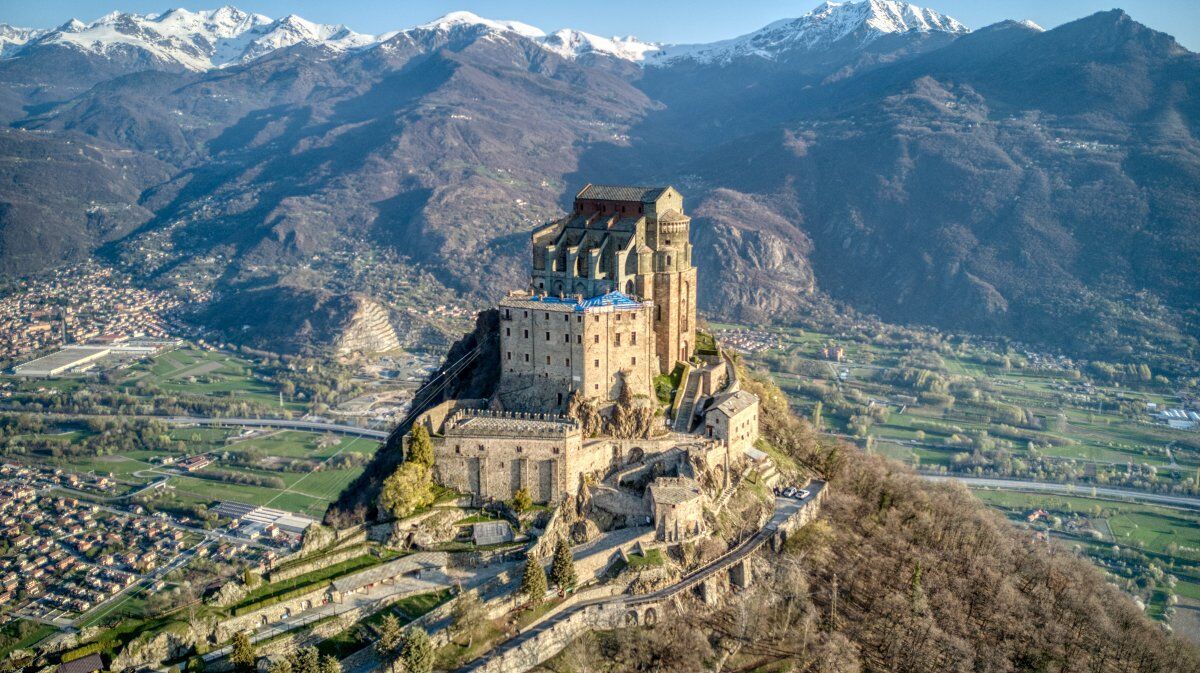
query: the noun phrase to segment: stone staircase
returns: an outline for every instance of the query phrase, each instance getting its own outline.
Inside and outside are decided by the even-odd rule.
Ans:
[[[747,466],[744,470],[731,480],[729,485],[722,491],[714,502],[715,512],[719,513],[728,502],[738,486],[750,473],[755,468],[752,466]]]
[[[771,489],[779,483],[781,476],[774,463],[770,458],[766,458],[759,467],[759,481]]]
[[[676,432],[685,433],[690,432],[701,379],[700,372],[694,368],[689,370],[688,377],[681,393],[682,397],[674,421],[672,429]]]

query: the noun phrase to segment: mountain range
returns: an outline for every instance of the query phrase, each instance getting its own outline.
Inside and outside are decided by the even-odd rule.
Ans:
[[[888,0],[822,4],[801,18],[780,20],[750,34],[707,45],[668,45],[484,19],[462,11],[409,29],[369,36],[292,17],[276,20],[234,9],[140,15],[117,13],[47,31],[0,28],[0,273],[22,276],[95,254],[115,261],[151,285],[214,289],[217,299],[196,318],[256,345],[287,327],[254,325],[254,312],[227,308],[286,295],[290,306],[330,306],[329,293],[381,292],[340,259],[356,260],[381,249],[403,261],[397,271],[481,301],[522,283],[530,228],[560,212],[584,183],[674,183],[687,198],[702,281],[700,301],[709,314],[748,320],[793,320],[815,297],[829,297],[891,320],[930,323],[947,329],[1002,334],[1107,356],[1167,343],[1181,358],[1197,352],[1200,245],[1199,56],[1114,9],[1045,31],[1028,22],[1008,21],[974,30],[938,12]]]

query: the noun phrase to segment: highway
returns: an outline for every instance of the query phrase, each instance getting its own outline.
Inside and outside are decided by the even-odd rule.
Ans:
[[[273,418],[230,418],[148,415],[129,415],[121,414],[121,418],[132,418],[158,420],[171,424],[187,424],[226,427],[261,427],[326,432],[381,440],[386,440],[390,434],[390,430],[381,430],[328,422]],[[84,414],[43,411],[38,413],[46,417],[67,419],[92,418],[111,418],[118,414]]]
[[[1118,488],[1086,485],[1075,485],[1012,479],[923,474],[922,477],[930,481],[957,481],[971,487],[992,488],[1002,490],[1043,492],[1084,497],[1090,497],[1094,489],[1096,496],[1101,497],[1200,510],[1200,498],[1194,497],[1169,495]]]
[[[145,418],[159,418],[171,424],[188,424],[218,426],[258,427],[281,428],[334,433],[382,440],[386,440],[389,435],[388,431],[325,422],[266,418],[231,418],[185,417],[176,416],[164,417],[149,416]]]

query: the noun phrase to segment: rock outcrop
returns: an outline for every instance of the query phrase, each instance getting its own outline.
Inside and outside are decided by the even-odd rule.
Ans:
[[[347,322],[334,344],[334,354],[339,355],[364,354],[385,352],[399,349],[400,345],[397,334],[391,323],[389,313],[381,304],[361,295],[353,295],[356,305]]]

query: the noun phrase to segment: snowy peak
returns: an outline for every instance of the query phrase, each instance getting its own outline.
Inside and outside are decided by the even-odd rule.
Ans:
[[[682,58],[715,63],[752,55],[769,59],[794,50],[811,51],[839,44],[862,47],[885,34],[938,32],[954,34],[969,32],[967,28],[954,19],[934,11],[894,0],[862,0],[855,2],[825,2],[801,18],[780,20],[748,35],[716,43],[695,45],[663,45],[626,37],[607,38],[567,28],[548,34],[536,27],[518,21],[489,19],[461,10],[400,32],[411,40],[432,46],[445,37],[521,37],[565,59],[602,56],[638,63],[665,64]],[[15,57],[34,44],[66,45],[109,58],[133,49],[162,63],[202,71],[246,62],[294,45],[319,46],[337,52],[365,48],[388,40],[397,33],[378,35],[359,34],[341,25],[318,24],[292,14],[277,20],[228,6],[212,10],[171,9],[160,14],[110,13],[90,23],[73,20],[52,31],[25,30],[0,25],[0,57]]]
[[[532,39],[540,39],[546,35],[543,31],[533,26],[516,21],[486,19],[467,11],[456,11],[448,14],[434,21],[417,26],[404,32],[408,33],[424,31],[441,32],[452,32],[464,29],[483,29],[491,32],[508,33],[514,33]]]
[[[589,54],[601,54],[620,59],[638,62],[645,60],[646,56],[661,49],[660,45],[643,42],[632,36],[607,38],[580,31],[569,29],[563,29],[541,39],[540,42],[544,48],[565,58],[572,59]]]
[[[194,11],[174,9],[158,14],[110,13],[90,23],[73,20],[55,30],[26,41],[22,44],[56,44],[72,46],[91,53],[108,56],[130,48],[148,53],[159,62],[201,71],[247,62],[278,49],[300,44],[325,46],[338,51],[370,45],[377,41],[377,37],[355,33],[344,26],[317,24],[293,15],[278,20],[227,6],[214,10]]]
[[[936,33],[960,34],[969,32],[968,28],[957,20],[929,9],[893,0],[862,0],[858,2],[825,2],[802,17],[778,21],[754,32],[731,40],[699,45],[678,45],[665,48],[654,57],[659,62],[680,59],[690,59],[703,62],[722,62],[741,57],[754,56],[771,59],[786,51],[812,51],[847,42],[853,46],[863,47],[884,35],[910,33]]]
[[[8,57],[29,42],[48,32],[44,30],[22,28],[0,23],[0,58]]]

